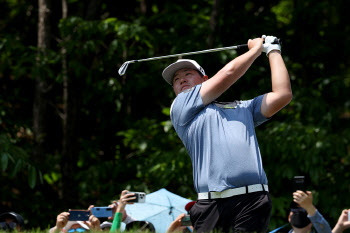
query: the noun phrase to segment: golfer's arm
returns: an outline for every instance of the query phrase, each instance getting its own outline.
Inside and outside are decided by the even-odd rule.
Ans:
[[[258,47],[254,47],[247,52],[236,58],[227,64],[214,76],[208,80],[203,83],[200,92],[202,100],[204,105],[206,105],[210,103],[216,99],[222,94],[241,77],[245,73],[255,60],[261,53],[261,48],[257,46]]]
[[[282,57],[279,51],[272,51],[269,55],[269,59],[271,72],[272,91],[264,95],[264,97],[261,106],[261,113],[267,118],[272,116],[288,104],[292,99],[292,92],[291,85],[287,69],[284,62]]]

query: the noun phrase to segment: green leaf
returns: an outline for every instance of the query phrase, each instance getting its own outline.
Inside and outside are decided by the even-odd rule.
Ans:
[[[43,184],[43,176],[41,171],[40,170],[38,171],[39,175],[40,184]]]
[[[35,187],[36,183],[36,171],[35,167],[34,167],[30,165],[28,167],[28,183],[30,187],[31,188],[33,189]]]
[[[1,154],[1,167],[2,171],[5,171],[8,165],[9,155],[9,154],[5,152]]]
[[[14,177],[16,175],[20,168],[22,164],[22,160],[20,159],[19,159],[16,164],[11,174],[11,177]]]

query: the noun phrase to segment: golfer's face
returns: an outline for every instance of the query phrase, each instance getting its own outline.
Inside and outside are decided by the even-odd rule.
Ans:
[[[173,82],[173,88],[176,95],[187,89],[189,89],[196,85],[201,83],[205,81],[205,79],[201,77],[199,73],[195,70],[194,69],[190,69],[184,68],[186,69],[181,69],[177,71],[174,75]]]

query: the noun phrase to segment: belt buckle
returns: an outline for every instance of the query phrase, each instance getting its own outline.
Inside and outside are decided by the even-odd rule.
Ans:
[[[221,192],[208,192],[208,199],[211,200],[212,199],[216,199],[221,198]]]

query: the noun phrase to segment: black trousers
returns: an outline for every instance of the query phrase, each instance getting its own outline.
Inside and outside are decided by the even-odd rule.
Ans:
[[[197,200],[195,204],[190,211],[191,220],[194,227],[194,231],[198,233],[207,232],[262,232],[266,232],[267,230],[271,214],[272,204],[269,193],[264,191],[246,194],[226,198],[209,200]]]

